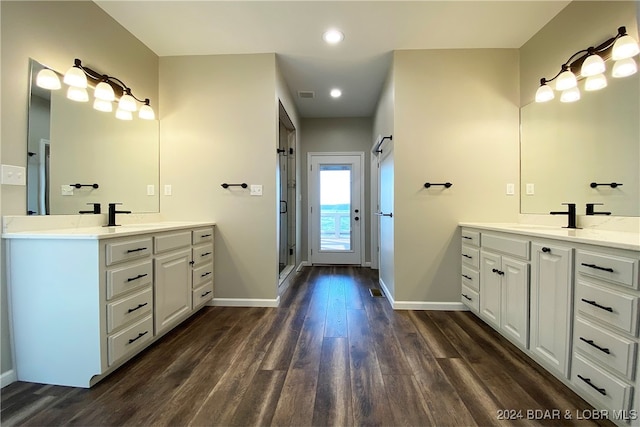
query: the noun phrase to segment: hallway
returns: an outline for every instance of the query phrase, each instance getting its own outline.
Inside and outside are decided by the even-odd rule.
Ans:
[[[2,425],[274,425],[462,425],[589,425],[591,421],[564,419],[567,410],[574,417],[589,406],[469,312],[392,311],[386,299],[370,297],[369,288],[377,288],[377,272],[365,268],[343,267],[312,267],[297,274],[278,308],[207,307],[94,387],[85,389],[16,382],[2,390]],[[527,410],[560,410],[563,419],[536,419],[527,419]],[[498,416],[504,409],[522,410],[523,421],[499,420]]]

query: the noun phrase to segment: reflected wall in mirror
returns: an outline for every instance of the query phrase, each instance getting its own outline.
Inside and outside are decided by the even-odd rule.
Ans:
[[[640,78],[637,74],[629,77],[616,79],[608,77],[608,87],[594,92],[582,92],[582,99],[573,103],[561,103],[557,98],[547,103],[532,103],[521,108],[521,214],[547,214],[551,211],[563,210],[562,203],[577,203],[579,214],[584,214],[586,203],[604,203],[595,210],[609,212],[616,216],[640,216]],[[591,182],[602,183],[623,183],[615,188],[608,186],[590,187]],[[532,186],[534,194],[527,194],[527,185]]]
[[[130,121],[119,120],[111,113],[105,113],[93,109],[91,102],[77,102],[67,99],[65,88],[51,91],[40,88],[35,84],[36,75],[44,66],[32,58],[31,62],[27,172],[27,214],[36,215],[59,214],[77,214],[82,211],[92,211],[92,203],[100,203],[105,214],[108,203],[122,202],[122,209],[138,213],[159,213],[159,121],[134,119]],[[75,184],[98,184],[98,188],[88,187],[75,188],[70,185]],[[152,185],[154,194],[149,196]]]

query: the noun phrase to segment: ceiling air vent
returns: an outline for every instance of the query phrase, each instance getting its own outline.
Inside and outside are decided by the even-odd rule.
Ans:
[[[298,91],[298,97],[304,99],[311,99],[315,97],[315,92],[313,91]]]

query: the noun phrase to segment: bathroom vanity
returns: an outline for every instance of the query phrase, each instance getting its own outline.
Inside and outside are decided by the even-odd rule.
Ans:
[[[186,319],[213,298],[214,223],[164,222],[156,224],[133,224],[114,227],[91,227],[5,233],[8,264],[10,315],[18,380],[67,386],[90,387]]]
[[[607,418],[620,425],[640,424],[639,325],[640,291],[639,286],[640,234],[592,229],[566,229],[558,227],[518,224],[463,223],[461,232],[462,262],[462,302],[483,320],[596,408],[607,411]]]

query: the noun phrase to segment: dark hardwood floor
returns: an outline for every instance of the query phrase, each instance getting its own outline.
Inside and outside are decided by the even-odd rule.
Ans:
[[[469,312],[392,311],[386,298],[372,298],[368,288],[378,288],[377,274],[370,269],[345,267],[313,267],[298,273],[278,308],[237,308],[207,307],[92,388],[85,389],[18,382],[1,389],[1,425],[192,425],[196,426],[331,425],[439,426],[540,425],[597,425],[589,420],[564,419],[567,412],[573,415],[591,407]],[[504,410],[522,411],[523,420],[499,419]],[[560,410],[561,419],[545,419],[534,410]]]

